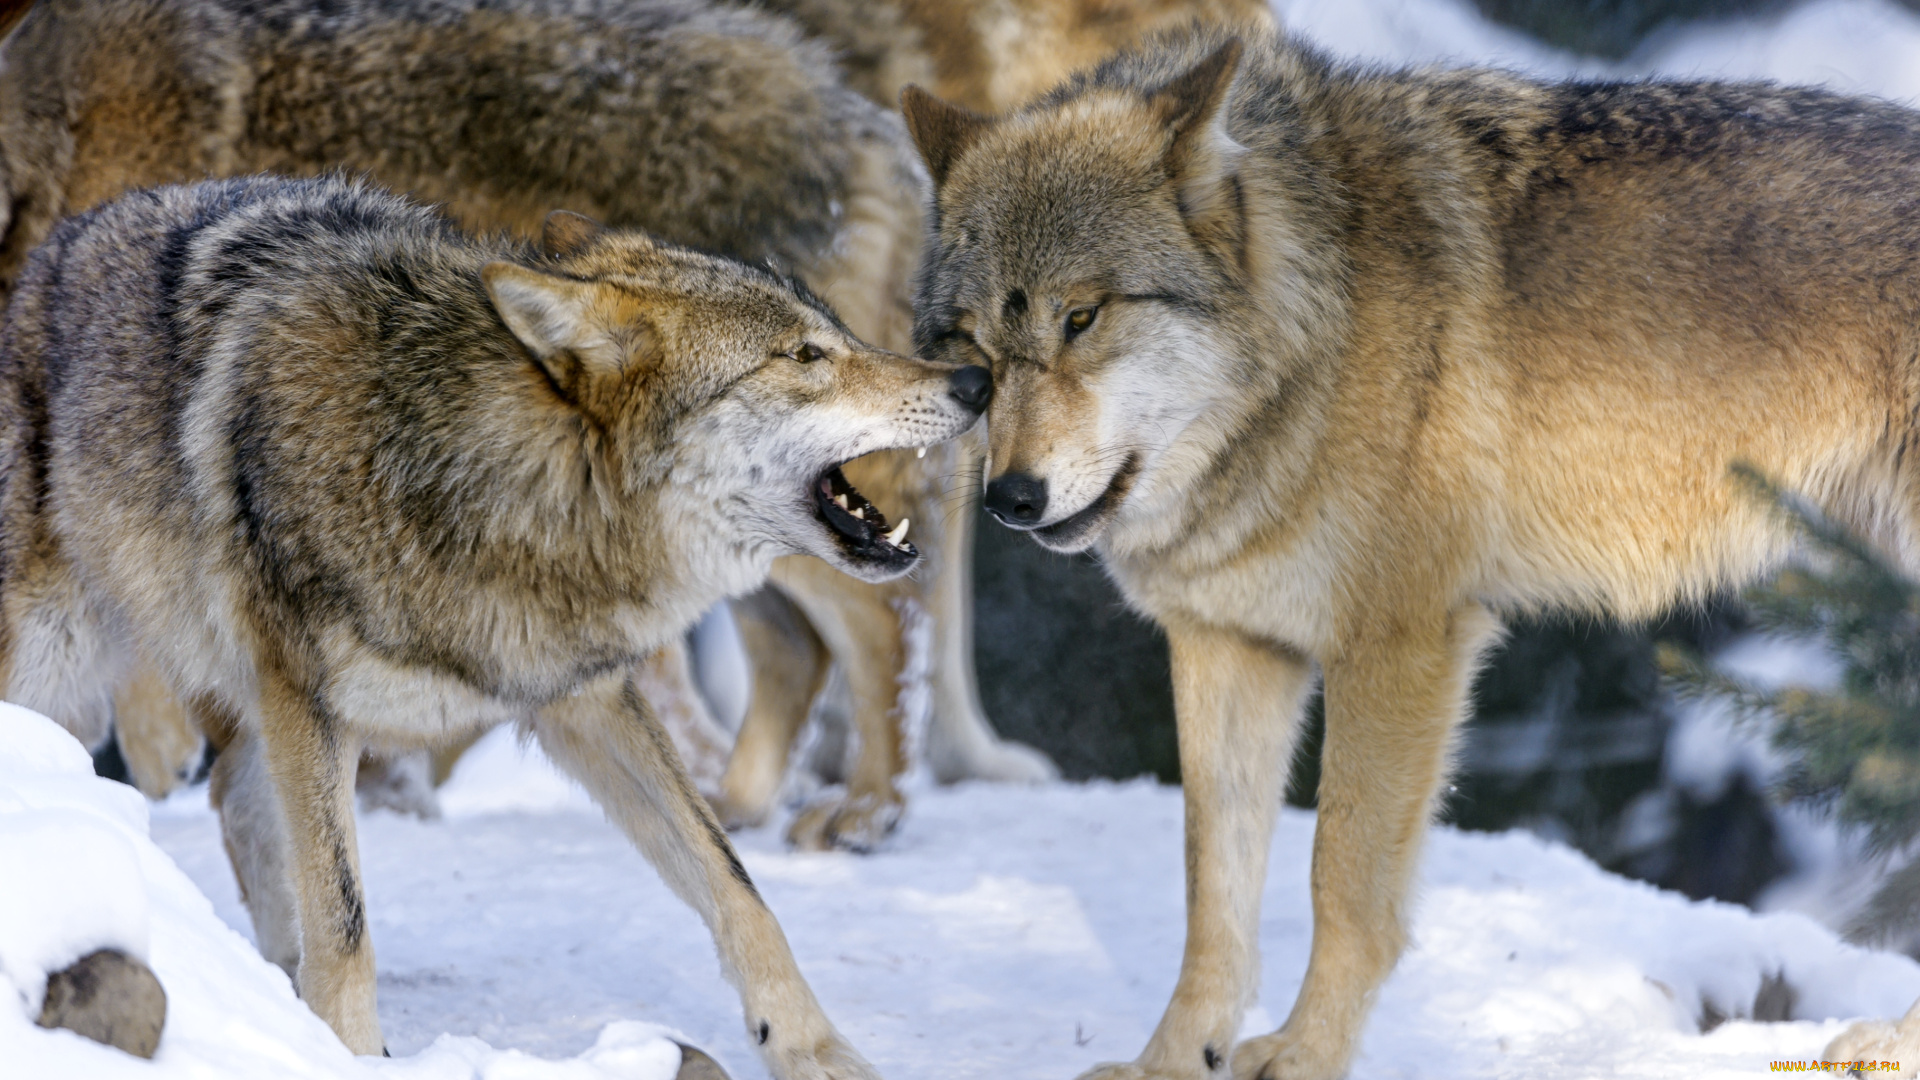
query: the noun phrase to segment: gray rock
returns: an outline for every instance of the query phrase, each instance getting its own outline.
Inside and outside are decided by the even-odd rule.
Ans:
[[[66,1029],[142,1058],[152,1058],[159,1044],[166,1017],[167,997],[156,976],[144,963],[118,950],[102,949],[85,956],[66,969],[49,975],[43,1008],[38,1021],[41,1027]]]

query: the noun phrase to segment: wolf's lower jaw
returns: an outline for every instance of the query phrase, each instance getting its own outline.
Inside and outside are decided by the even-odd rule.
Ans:
[[[812,495],[816,516],[825,524],[847,557],[864,562],[908,565],[919,556],[918,550],[906,540],[909,518],[890,526],[884,514],[851,485],[838,465],[819,476],[812,486]]]
[[[1081,510],[1051,525],[1034,528],[1030,531],[1036,542],[1049,549],[1070,553],[1082,551],[1093,544],[1115,515],[1131,490],[1141,468],[1140,455],[1136,452],[1129,455],[1100,496]]]

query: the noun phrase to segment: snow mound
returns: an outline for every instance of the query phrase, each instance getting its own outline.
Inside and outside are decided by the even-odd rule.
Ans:
[[[592,1046],[572,1060],[545,1061],[515,1050],[498,1051],[476,1038],[441,1037],[414,1056],[399,1059],[357,1058],[296,997],[286,976],[217,916],[205,895],[150,838],[148,804],[133,788],[93,776],[91,758],[74,738],[46,718],[15,705],[0,703],[0,1061],[9,1077],[353,1078],[407,1080],[673,1080],[681,1055],[667,1028],[629,1021],[605,1024]],[[157,1056],[150,1063],[67,1032],[35,1026],[48,973],[104,946],[144,958],[168,994],[168,1018]],[[199,814],[210,822],[205,789],[198,788]]]

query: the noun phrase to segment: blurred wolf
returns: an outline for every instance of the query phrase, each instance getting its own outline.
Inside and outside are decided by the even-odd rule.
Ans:
[[[901,351],[910,343],[910,287],[921,241],[925,179],[898,119],[842,84],[829,50],[788,20],[747,8],[689,0],[257,0],[42,0],[0,53],[0,288],[55,221],[135,187],[265,170],[303,176],[344,168],[442,205],[468,226],[535,235],[547,210],[560,207],[750,261],[774,258],[826,298],[861,338]],[[849,466],[849,475],[908,520],[928,565],[913,578],[870,587],[807,559],[781,565],[776,576],[820,650],[848,670],[863,757],[844,802],[818,808],[803,843],[871,847],[898,816],[904,753],[901,676],[912,660],[908,627],[926,622],[934,725],[927,748],[941,778],[1039,779],[1051,773],[1044,758],[995,737],[974,692],[966,572],[973,516],[949,511],[955,477],[977,474],[977,444],[963,439],[926,456],[886,454]],[[696,764],[721,759],[675,642],[652,662],[644,682]],[[760,706],[796,726],[808,706],[777,694],[792,661],[776,653],[758,675]],[[134,694],[128,704],[166,705]]]
[[[0,346],[0,611],[0,677],[8,698],[63,720],[93,707],[138,654],[157,668],[178,697],[233,729],[216,766],[223,828],[264,953],[293,972],[301,995],[357,1054],[382,1052],[350,798],[362,746],[433,746],[482,725],[515,722],[583,783],[710,927],[769,1070],[782,1079],[875,1075],[826,1020],[726,837],[634,687],[636,665],[719,598],[757,587],[777,557],[804,552],[866,582],[906,573],[919,554],[837,467],[862,453],[935,444],[973,428],[991,387],[985,372],[906,359],[862,344],[806,290],[762,270],[556,214],[539,249],[504,239],[472,240],[433,210],[347,181],[253,178],[137,192],[60,224],[20,276]]]
[[[988,512],[1056,551],[1095,549],[1131,603],[1164,626],[1171,644],[1187,822],[1188,923],[1185,958],[1168,1011],[1137,1062],[1095,1070],[1099,1077],[1321,1079],[1345,1074],[1373,997],[1404,948],[1413,871],[1475,670],[1508,613],[1560,609],[1639,619],[1763,574],[1791,552],[1792,530],[1739,492],[1728,467],[1741,459],[1813,498],[1914,566],[1920,556],[1920,113],[1816,90],[1704,83],[1544,84],[1492,71],[1392,70],[1337,64],[1287,38],[1198,33],[1170,38],[1071,81],[1020,113],[994,121],[910,90],[904,111],[936,184],[935,225],[916,314],[924,354],[994,367]],[[1256,982],[1261,885],[1295,731],[1318,664],[1327,716],[1313,867],[1315,931],[1310,963],[1290,1016],[1279,1032],[1232,1045]]]
[[[760,0],[763,6],[785,14],[832,47],[849,83],[879,103],[892,108],[908,83],[925,85],[941,97],[979,111],[1000,112],[1019,107],[1081,68],[1089,67],[1157,33],[1196,22],[1270,32],[1276,24],[1268,0]]]

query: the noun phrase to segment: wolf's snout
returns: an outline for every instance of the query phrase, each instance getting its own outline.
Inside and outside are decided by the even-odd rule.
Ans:
[[[985,505],[989,512],[1004,525],[1019,528],[1029,528],[1039,523],[1044,515],[1048,498],[1046,482],[1023,474],[1010,473],[990,482],[987,487]]]
[[[987,368],[977,365],[966,365],[953,372],[949,379],[949,390],[953,397],[968,409],[977,414],[985,411],[992,394],[992,378]]]

